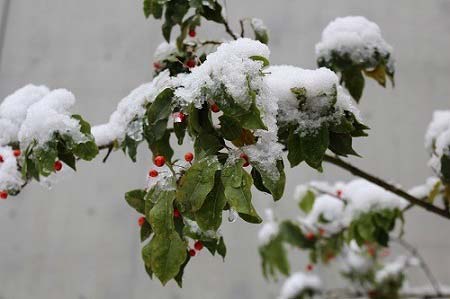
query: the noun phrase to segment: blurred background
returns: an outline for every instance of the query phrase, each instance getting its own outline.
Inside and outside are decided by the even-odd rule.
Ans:
[[[49,190],[35,183],[28,187],[17,197],[0,203],[0,299],[45,298],[89,299],[94,298],[219,298],[245,298],[272,299],[277,296],[280,283],[266,282],[262,277],[257,247],[257,226],[242,222],[224,223],[222,230],[228,246],[228,255],[224,264],[219,257],[211,257],[205,250],[190,263],[185,274],[184,289],[179,289],[172,281],[164,289],[158,281],[151,281],[145,272],[140,255],[138,216],[122,199],[125,191],[143,186],[150,163],[150,154],[142,144],[138,157],[138,163],[134,164],[120,152],[113,153],[106,164],[101,164],[101,156],[93,163],[79,163],[79,173],[70,175]],[[305,68],[315,68],[314,46],[328,22],[338,16],[362,15],[379,24],[386,40],[394,47],[397,60],[396,87],[383,89],[372,80],[367,82],[360,108],[367,123],[371,128],[369,137],[358,141],[355,147],[364,159],[351,159],[354,164],[407,188],[423,183],[431,173],[426,164],[428,157],[423,146],[423,136],[434,109],[450,109],[450,1],[392,0],[367,1],[233,0],[227,0],[228,15],[233,28],[238,31],[238,18],[250,16],[263,18],[270,31],[271,64],[291,64]],[[152,52],[162,40],[160,22],[144,19],[141,1],[99,0],[62,1],[58,0],[10,0],[8,12],[0,11],[1,21],[6,27],[0,70],[0,100],[27,83],[45,84],[52,88],[65,87],[77,96],[76,112],[81,114],[93,124],[105,122],[121,98],[138,85],[152,79]],[[419,248],[439,279],[450,285],[450,223],[420,209],[413,209],[407,214],[406,239]],[[275,205],[268,196],[255,191],[254,202],[261,215],[265,208],[272,207],[279,218],[296,217],[297,211],[292,195],[296,185],[314,179],[334,181],[351,179],[347,173],[327,164],[323,175],[302,165],[292,170],[288,168],[285,198]],[[209,24],[199,31],[200,38],[224,36],[222,26]],[[299,255],[292,255],[293,270],[303,270],[307,259]],[[411,285],[426,282],[419,271],[412,271]],[[332,275],[326,274],[326,286],[338,283]],[[191,146],[187,144],[175,152],[180,158]],[[0,0],[0,10],[5,8],[5,0]]]

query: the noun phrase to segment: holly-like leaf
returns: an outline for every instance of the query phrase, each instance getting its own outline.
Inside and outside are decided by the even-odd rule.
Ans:
[[[182,206],[184,210],[191,212],[196,212],[201,208],[208,194],[210,193],[214,186],[214,180],[216,172],[222,167],[215,156],[208,156],[195,162],[186,172],[181,178],[179,182],[179,187],[176,194],[177,201]]]
[[[294,167],[301,163],[305,158],[304,154],[302,150],[302,145],[300,137],[298,133],[294,133],[292,129],[289,134],[288,141],[287,143],[288,153],[287,157],[290,163],[291,167]]]
[[[159,140],[155,142],[151,143],[149,143],[149,146],[154,156],[156,156],[160,155],[165,157],[166,159],[171,160],[173,156],[174,152],[170,144],[170,135],[169,131],[166,131],[163,137]]]
[[[145,221],[141,228],[140,232],[140,236],[141,242],[143,242],[149,238],[153,232],[151,225],[146,221]]]
[[[146,193],[145,190],[139,189],[135,189],[137,190],[132,190],[126,193],[125,195],[125,199],[128,204],[138,212],[142,214],[146,213],[145,212],[145,203],[144,198]]]
[[[214,188],[210,191],[205,200],[201,208],[195,213],[195,217],[196,221],[200,228],[204,231],[210,231],[208,230],[216,231],[220,226],[222,222],[222,212],[224,207],[226,203],[226,200],[224,192],[224,188],[220,179],[220,172],[217,172],[216,175]]]
[[[262,56],[256,55],[254,56],[252,56],[249,58],[255,61],[259,61],[262,62],[264,68],[265,67],[266,67],[270,65],[270,63],[268,59]]]
[[[225,243],[223,237],[220,237],[219,242],[217,246],[217,252],[223,259],[224,260],[226,256],[227,251]]]
[[[225,115],[223,115],[219,117],[220,123],[220,131],[223,137],[227,140],[232,141],[239,138],[241,136],[242,132],[242,128],[239,122],[236,118]]]
[[[252,204],[251,200],[252,196],[251,192],[251,188],[253,181],[251,177],[242,167],[243,163],[243,159],[239,159],[232,163],[227,163],[222,171],[222,180],[225,190],[225,196],[230,207],[237,211],[242,219],[251,223],[261,223],[262,221]]]
[[[176,277],[185,261],[187,256],[186,249],[186,245],[177,232],[174,231],[168,234],[156,234],[149,243],[150,259],[150,263],[152,271],[161,282],[164,285],[170,280]]]
[[[450,155],[443,155],[441,158],[441,168],[440,173],[441,171],[441,177],[444,183],[449,184],[450,184]]]

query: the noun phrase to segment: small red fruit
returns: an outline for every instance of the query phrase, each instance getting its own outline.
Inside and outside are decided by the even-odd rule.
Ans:
[[[157,171],[153,169],[149,171],[149,176],[152,177],[157,177],[158,175],[158,171]]]
[[[201,251],[203,248],[204,247],[202,242],[201,241],[197,241],[194,243],[194,247],[197,251]]]
[[[174,122],[176,123],[180,123],[184,122],[184,121],[186,117],[186,115],[182,112],[177,112],[173,114]]]
[[[314,269],[314,266],[312,264],[308,264],[306,268],[307,271],[310,272]]]
[[[368,254],[372,257],[374,257],[376,255],[376,251],[374,247],[373,246],[369,246],[367,249]]]
[[[244,153],[241,153],[240,158],[242,158],[244,161],[243,167],[246,167],[250,165],[249,162],[248,157],[249,156]]]
[[[0,191],[0,198],[4,200],[7,199],[8,195],[8,193],[4,191]]]
[[[146,220],[145,221],[145,217],[140,217],[138,220],[138,224],[141,228],[143,226]]]
[[[19,157],[21,155],[21,151],[17,149],[13,151],[13,155],[16,157]]]
[[[196,65],[196,63],[194,59],[190,59],[186,62],[186,66],[189,68],[194,68]]]
[[[190,29],[189,34],[190,37],[195,37],[196,36],[196,32],[195,29]]]
[[[154,62],[153,65],[154,69],[158,70],[161,69],[161,64],[158,62]]]
[[[0,163],[3,163],[4,161],[3,157],[4,156],[0,155]]]
[[[159,167],[162,167],[166,162],[165,157],[163,156],[156,156],[154,159],[154,164]]]
[[[63,165],[61,161],[57,160],[56,162],[55,160],[54,166],[54,170],[56,171],[60,171],[62,169]]]
[[[319,234],[320,236],[324,236],[325,234],[325,230],[323,228],[319,228]]]
[[[196,255],[196,251],[194,249],[190,249],[189,251],[189,255],[192,257],[194,257]]]
[[[315,239],[315,237],[314,233],[310,232],[305,235],[306,239],[311,241]]]
[[[184,159],[188,162],[191,162],[193,160],[194,156],[192,152],[189,152],[184,155]]]
[[[220,109],[216,103],[215,103],[211,105],[211,111],[215,113],[217,113],[221,110]]]
[[[338,196],[336,197],[342,198],[342,190],[337,190],[336,195]]]
[[[176,218],[180,218],[181,215],[178,209],[175,208],[173,212],[173,216]]]

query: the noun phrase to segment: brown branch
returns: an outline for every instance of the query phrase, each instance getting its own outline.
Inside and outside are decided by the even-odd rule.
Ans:
[[[362,170],[336,157],[328,155],[324,155],[324,161],[335,165],[348,171],[354,175],[365,179],[405,199],[410,202],[410,203],[421,207],[432,213],[436,214],[446,219],[450,219],[450,214],[448,210],[442,209],[413,196],[405,191],[385,181]]]

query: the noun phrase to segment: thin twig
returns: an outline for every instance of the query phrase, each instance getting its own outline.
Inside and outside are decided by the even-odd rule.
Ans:
[[[427,277],[429,281],[436,293],[436,295],[441,295],[442,293],[438,281],[427,264],[424,259],[419,253],[417,249],[411,244],[404,240],[399,238],[397,238],[391,239],[396,242],[409,252],[420,261],[420,266],[423,271]]]
[[[240,22],[241,32],[240,37],[243,38],[244,38],[245,34],[244,21],[244,19],[242,19],[238,22]]]
[[[404,198],[412,204],[420,206],[428,211],[436,214],[443,217],[443,218],[450,219],[450,215],[449,211],[445,210],[421,200],[415,197],[403,190],[385,181],[362,170],[336,157],[328,155],[324,155],[324,161],[333,164],[342,168],[348,171],[354,175],[358,176],[367,180],[399,196]]]

